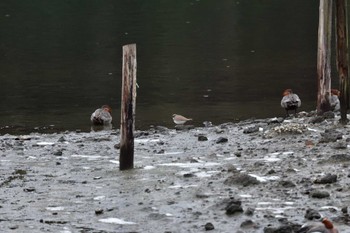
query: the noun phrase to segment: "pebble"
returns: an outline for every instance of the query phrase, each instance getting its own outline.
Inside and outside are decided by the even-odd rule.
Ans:
[[[325,191],[317,190],[315,190],[311,192],[310,195],[311,197],[316,198],[323,199],[321,198],[326,198],[330,197],[330,196],[329,192]]]
[[[216,229],[215,228],[213,224],[209,222],[205,224],[205,230],[208,231]]]
[[[228,142],[228,139],[225,137],[219,137],[216,141],[217,144],[224,143]]]
[[[329,184],[337,182],[337,175],[333,174],[334,175],[327,173],[329,174],[327,174],[324,176],[315,180],[314,183],[317,184]]]

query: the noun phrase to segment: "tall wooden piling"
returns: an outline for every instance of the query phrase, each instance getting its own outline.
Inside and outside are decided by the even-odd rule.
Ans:
[[[318,43],[317,65],[318,83],[317,109],[317,113],[321,115],[325,112],[329,111],[330,107],[329,98],[331,86],[331,47],[332,9],[332,0],[320,0],[319,13]]]
[[[120,152],[119,163],[120,170],[125,170],[134,168],[134,138],[135,120],[136,98],[136,70],[137,66],[136,55],[136,44],[130,44],[123,46],[123,53],[122,76],[122,85],[121,108],[121,124],[120,133],[121,137],[120,142]]]
[[[336,39],[337,43],[336,47],[337,55],[337,67],[339,76],[340,96],[341,114],[341,118],[340,122],[345,125],[348,121],[347,116],[347,111],[349,104],[349,89],[348,66],[348,52],[347,29],[347,7],[346,0],[336,0],[336,8],[335,6],[336,12]]]

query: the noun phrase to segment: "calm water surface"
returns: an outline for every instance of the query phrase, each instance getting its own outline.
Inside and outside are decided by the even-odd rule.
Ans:
[[[1,0],[0,5],[1,51],[0,74],[0,127],[13,126],[32,131],[36,127],[51,127],[58,130],[90,130],[90,115],[99,105],[108,104],[113,108],[114,126],[119,127],[120,112],[122,45],[136,42],[138,63],[137,79],[139,85],[136,112],[136,129],[144,129],[152,125],[173,126],[171,115],[177,113],[194,118],[194,125],[201,126],[203,121],[209,120],[216,124],[239,119],[281,116],[285,113],[279,105],[283,89],[291,88],[301,96],[303,102],[301,110],[315,110],[316,94],[316,63],[318,16],[318,1],[294,0],[244,0],[240,1],[222,0],[198,0],[194,1],[156,0],[145,1],[139,0],[73,0]]]

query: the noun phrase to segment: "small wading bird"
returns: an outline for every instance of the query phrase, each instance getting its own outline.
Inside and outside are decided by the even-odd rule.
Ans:
[[[92,114],[90,118],[91,121],[93,125],[104,125],[111,124],[112,120],[111,111],[112,111],[110,106],[106,105],[104,105],[100,108],[95,110]]]
[[[331,89],[331,94],[329,98],[329,100],[332,112],[333,111],[335,111],[335,112],[340,110],[340,100],[339,102],[340,91],[336,89]]]
[[[172,118],[175,124],[179,125],[183,125],[184,124],[188,121],[189,121],[193,120],[191,118],[187,118],[181,115],[175,114],[171,115],[174,117]]]
[[[290,89],[286,89],[283,93],[283,97],[281,101],[281,105],[286,111],[287,116],[290,110],[294,110],[294,113],[296,113],[298,108],[301,106],[301,101],[297,94],[294,94],[292,90]]]
[[[339,232],[336,227],[334,227],[333,223],[328,219],[327,218],[323,218],[321,222],[309,223],[306,224],[301,227],[302,228],[297,231],[299,233],[339,233]]]

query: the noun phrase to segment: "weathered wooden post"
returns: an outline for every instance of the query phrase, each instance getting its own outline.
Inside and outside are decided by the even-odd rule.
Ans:
[[[337,46],[336,44],[337,50],[337,67],[339,76],[340,98],[341,114],[341,118],[340,122],[343,124],[346,124],[348,120],[347,117],[347,112],[349,100],[349,91],[348,68],[348,54],[347,31],[347,16],[346,12],[347,12],[346,0],[336,0],[336,38]]]
[[[125,170],[133,168],[134,158],[134,138],[135,120],[136,98],[136,70],[137,66],[136,55],[136,44],[123,45],[123,47],[122,87],[121,106],[121,129],[120,149],[120,153],[119,162],[120,170]]]
[[[320,0],[319,13],[318,43],[317,63],[318,85],[317,108],[317,113],[321,115],[331,109],[329,101],[329,98],[331,86],[331,43],[332,9],[332,0]]]

